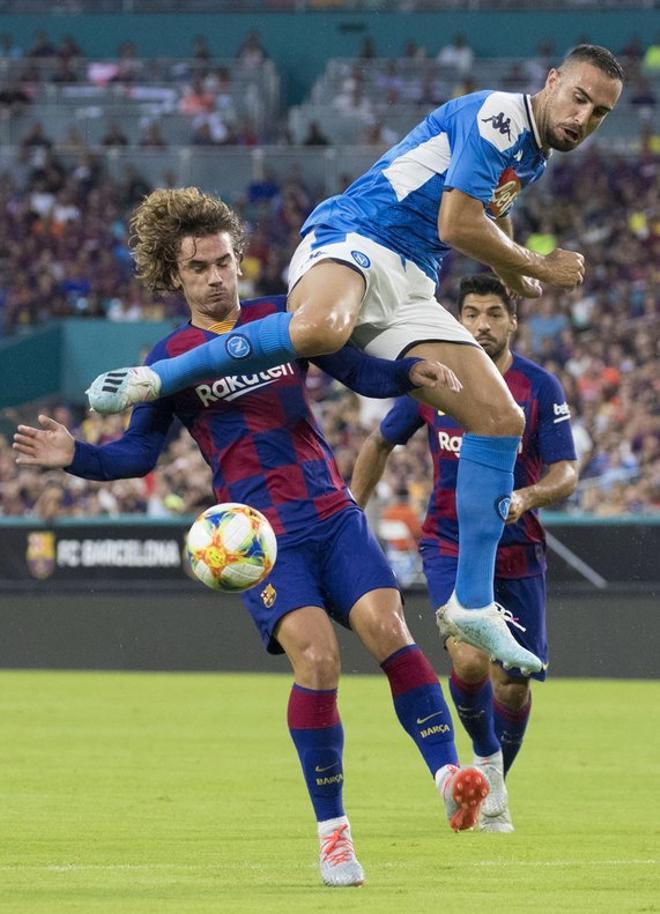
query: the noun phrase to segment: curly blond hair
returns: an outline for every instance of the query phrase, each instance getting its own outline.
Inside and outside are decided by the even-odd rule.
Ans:
[[[136,209],[130,221],[129,245],[135,261],[137,275],[152,291],[176,291],[174,279],[182,239],[186,236],[203,237],[220,232],[227,232],[231,237],[235,254],[242,255],[246,240],[244,227],[238,215],[218,197],[203,193],[197,186],[177,189],[157,189],[146,196]]]

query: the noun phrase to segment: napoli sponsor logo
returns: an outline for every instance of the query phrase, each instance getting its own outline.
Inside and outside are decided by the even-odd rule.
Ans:
[[[496,500],[495,505],[496,511],[503,521],[506,521],[508,515],[509,509],[511,502],[511,496],[502,496]]]
[[[232,357],[236,359],[244,359],[250,356],[252,352],[252,347],[248,339],[244,335],[238,334],[231,334],[226,341],[225,346],[227,353]]]
[[[357,264],[361,267],[366,269],[371,266],[371,261],[369,257],[363,252],[354,250],[355,251],[351,251],[351,255]]]

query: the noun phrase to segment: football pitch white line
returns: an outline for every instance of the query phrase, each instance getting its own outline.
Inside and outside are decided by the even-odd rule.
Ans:
[[[154,870],[168,870],[197,872],[202,871],[207,872],[242,869],[247,870],[268,870],[270,865],[246,862],[242,864],[191,864],[169,863],[137,864],[124,863],[110,864],[0,864],[0,872],[15,872],[21,870],[53,872],[123,871],[148,872]],[[544,861],[506,860],[498,859],[467,862],[463,865],[470,867],[502,867],[506,866],[525,867],[535,867],[648,866],[657,866],[660,861],[655,859],[615,859],[589,860],[575,859]],[[404,867],[403,863],[387,862],[371,866],[386,868]]]

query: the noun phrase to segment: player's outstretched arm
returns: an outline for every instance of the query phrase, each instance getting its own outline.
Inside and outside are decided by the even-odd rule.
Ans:
[[[463,387],[454,372],[437,361],[415,358],[406,358],[392,361],[368,355],[349,343],[336,353],[311,359],[319,368],[362,396],[378,398],[398,397],[416,388],[445,388],[458,393]]]
[[[580,253],[558,249],[548,255],[542,256],[518,244],[487,216],[482,201],[453,188],[443,194],[438,219],[438,234],[442,241],[474,259],[487,264],[504,279],[512,292],[530,298],[538,298],[542,293],[541,283],[571,289],[581,284],[584,277],[584,258]]]
[[[350,489],[356,501],[360,507],[364,508],[372,495],[384,472],[388,457],[395,445],[383,437],[379,429],[375,429],[365,440],[358,454],[355,464],[350,485]]]
[[[16,454],[15,462],[20,466],[47,468],[64,468],[70,465],[74,459],[75,449],[75,440],[66,427],[45,414],[40,414],[37,419],[42,427],[38,428],[26,425],[19,425],[13,439],[13,448]]]
[[[144,405],[134,410],[129,427],[120,439],[100,446],[76,440],[64,426],[46,415],[38,416],[42,429],[20,424],[15,432],[13,447],[18,454],[16,461],[19,465],[46,468],[61,468],[74,475],[87,479],[101,481],[144,476],[152,470],[164,445],[172,417],[168,410],[149,405]]]

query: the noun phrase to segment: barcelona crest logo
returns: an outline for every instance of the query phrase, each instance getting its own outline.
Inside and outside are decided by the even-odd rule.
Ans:
[[[26,557],[28,570],[33,577],[42,580],[48,578],[55,569],[55,534],[51,531],[33,531],[28,534]]]

